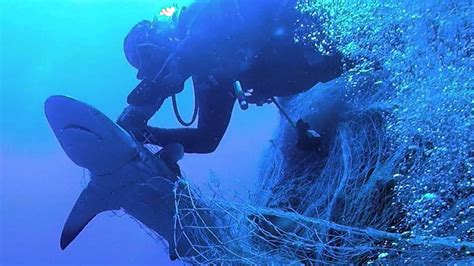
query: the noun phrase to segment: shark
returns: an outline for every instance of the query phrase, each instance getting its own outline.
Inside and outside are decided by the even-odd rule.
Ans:
[[[77,165],[87,169],[90,173],[90,180],[76,201],[64,225],[60,240],[60,246],[63,250],[70,245],[93,218],[102,212],[118,210],[122,210],[159,235],[168,243],[169,254],[171,260],[182,257],[193,256],[193,250],[191,244],[186,239],[178,237],[182,233],[181,228],[175,219],[175,197],[174,193],[179,176],[170,169],[168,162],[164,160],[158,155],[152,153],[105,115],[92,106],[68,96],[55,95],[46,99],[44,107],[46,117],[53,132],[67,156]],[[183,155],[183,147],[178,144],[165,147],[161,150],[168,154],[172,154],[171,159],[176,163]]]

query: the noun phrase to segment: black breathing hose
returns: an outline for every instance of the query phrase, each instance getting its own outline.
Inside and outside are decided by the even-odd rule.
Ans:
[[[196,120],[199,108],[198,103],[197,97],[196,93],[197,94],[196,90],[194,90],[194,107],[193,114],[191,120],[192,121],[187,122],[182,118],[179,112],[178,107],[176,96],[176,94],[175,93],[172,97],[172,100],[173,110],[176,117],[179,123],[184,126],[188,127],[192,125],[195,121]]]

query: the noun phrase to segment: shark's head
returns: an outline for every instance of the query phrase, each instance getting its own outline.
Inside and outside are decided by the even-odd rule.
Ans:
[[[94,175],[101,175],[110,173],[136,157],[137,153],[136,143],[129,134],[124,131],[108,118],[91,106],[71,98],[64,96],[50,96],[45,103],[45,111],[49,124],[64,150],[73,162],[79,166],[87,168]]]
[[[167,146],[156,156],[139,144],[127,133],[96,109],[89,105],[65,96],[52,96],[45,102],[45,112],[50,125],[65,152],[74,163],[91,171],[92,178],[79,197],[69,215],[62,231],[60,245],[63,250],[72,242],[95,216],[103,211],[117,210],[121,208],[141,222],[161,235],[170,243],[170,250],[175,250],[173,235],[175,225],[174,214],[175,210],[174,193],[176,174],[171,171],[162,157],[172,164],[182,157],[183,147],[177,144]],[[175,248],[181,250],[184,243]]]

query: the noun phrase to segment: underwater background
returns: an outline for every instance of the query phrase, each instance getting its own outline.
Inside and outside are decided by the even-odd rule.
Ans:
[[[360,59],[358,65],[338,81],[328,83],[286,101],[285,106],[293,116],[310,117],[321,112],[328,99],[321,92],[334,90],[348,103],[347,114],[337,129],[338,134],[322,170],[314,164],[318,158],[305,157],[301,165],[302,157],[288,146],[295,140],[291,131],[274,106],[252,107],[243,113],[237,106],[223,141],[215,153],[208,155],[186,155],[180,164],[188,180],[205,195],[214,189],[209,183],[246,204],[266,208],[284,205],[290,196],[299,198],[298,213],[308,218],[322,218],[348,227],[327,229],[330,235],[346,233],[354,228],[370,228],[401,235],[405,238],[424,241],[438,237],[442,247],[430,244],[411,247],[409,241],[370,240],[380,249],[365,248],[366,235],[355,238],[364,244],[348,257],[362,262],[401,263],[459,261],[472,264],[474,233],[473,119],[474,115],[473,9],[472,1],[402,1],[315,0],[302,2],[297,8],[314,18],[302,22],[295,38],[323,52],[335,47],[348,57]],[[59,238],[65,219],[84,185],[86,173],[66,157],[48,126],[43,111],[44,100],[50,95],[65,94],[91,104],[115,120],[125,106],[127,95],[136,84],[136,72],[126,61],[122,50],[123,38],[138,21],[152,18],[162,7],[177,3],[173,1],[0,0],[0,89],[1,93],[0,118],[0,264],[144,264],[165,265],[182,263],[170,262],[164,247],[126,215],[102,213],[98,216],[66,251],[59,250]],[[238,251],[249,257],[238,262],[256,263],[271,258],[292,262],[291,252],[301,249],[288,246],[259,258],[253,249]],[[301,229],[322,226],[319,221],[283,214],[287,219],[297,221],[300,227],[287,227],[289,242],[298,233],[313,241],[313,236]],[[178,127],[168,102],[150,123],[161,126]],[[192,90],[187,88],[178,98],[183,113],[192,114]],[[318,258],[323,262],[347,261],[344,253]],[[370,78],[375,86],[362,86],[368,73],[376,73]],[[350,247],[361,243],[344,239],[337,244]],[[224,210],[245,212],[246,207],[239,208],[235,205]],[[354,229],[356,235],[365,233]]]
[[[84,244],[61,251],[59,245],[61,231],[68,214],[84,186],[84,171],[72,163],[62,150],[49,127],[43,111],[44,102],[48,96],[57,94],[68,95],[95,106],[111,118],[116,119],[126,105],[126,97],[137,84],[136,70],[128,64],[123,53],[123,39],[130,29],[139,21],[152,18],[163,7],[176,1],[105,1],[83,0],[74,1],[46,0],[7,1],[2,0],[0,4],[1,26],[1,112],[1,168],[0,264],[108,264],[152,264],[165,265],[170,261],[162,246],[149,237],[136,222],[125,216],[119,219],[113,214],[101,214],[82,237]],[[205,187],[211,172],[219,176],[223,185],[240,193],[247,193],[253,187],[260,155],[270,139],[278,117],[277,112],[271,105],[260,108],[253,108],[247,112],[236,111],[225,138],[216,152],[207,156],[187,155],[180,164],[184,173]],[[166,102],[160,114],[155,116],[152,124],[173,127],[180,126],[173,115],[170,102]],[[183,114],[191,116],[193,108],[192,90],[184,90],[178,99]]]

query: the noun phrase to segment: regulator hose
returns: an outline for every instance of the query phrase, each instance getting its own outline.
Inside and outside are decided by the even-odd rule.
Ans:
[[[172,100],[173,110],[176,117],[179,123],[184,126],[188,127],[192,125],[195,121],[196,120],[199,108],[198,103],[197,96],[197,92],[195,88],[194,91],[194,108],[192,116],[191,121],[187,122],[181,117],[178,107],[176,96],[176,94],[175,93],[172,97]]]

